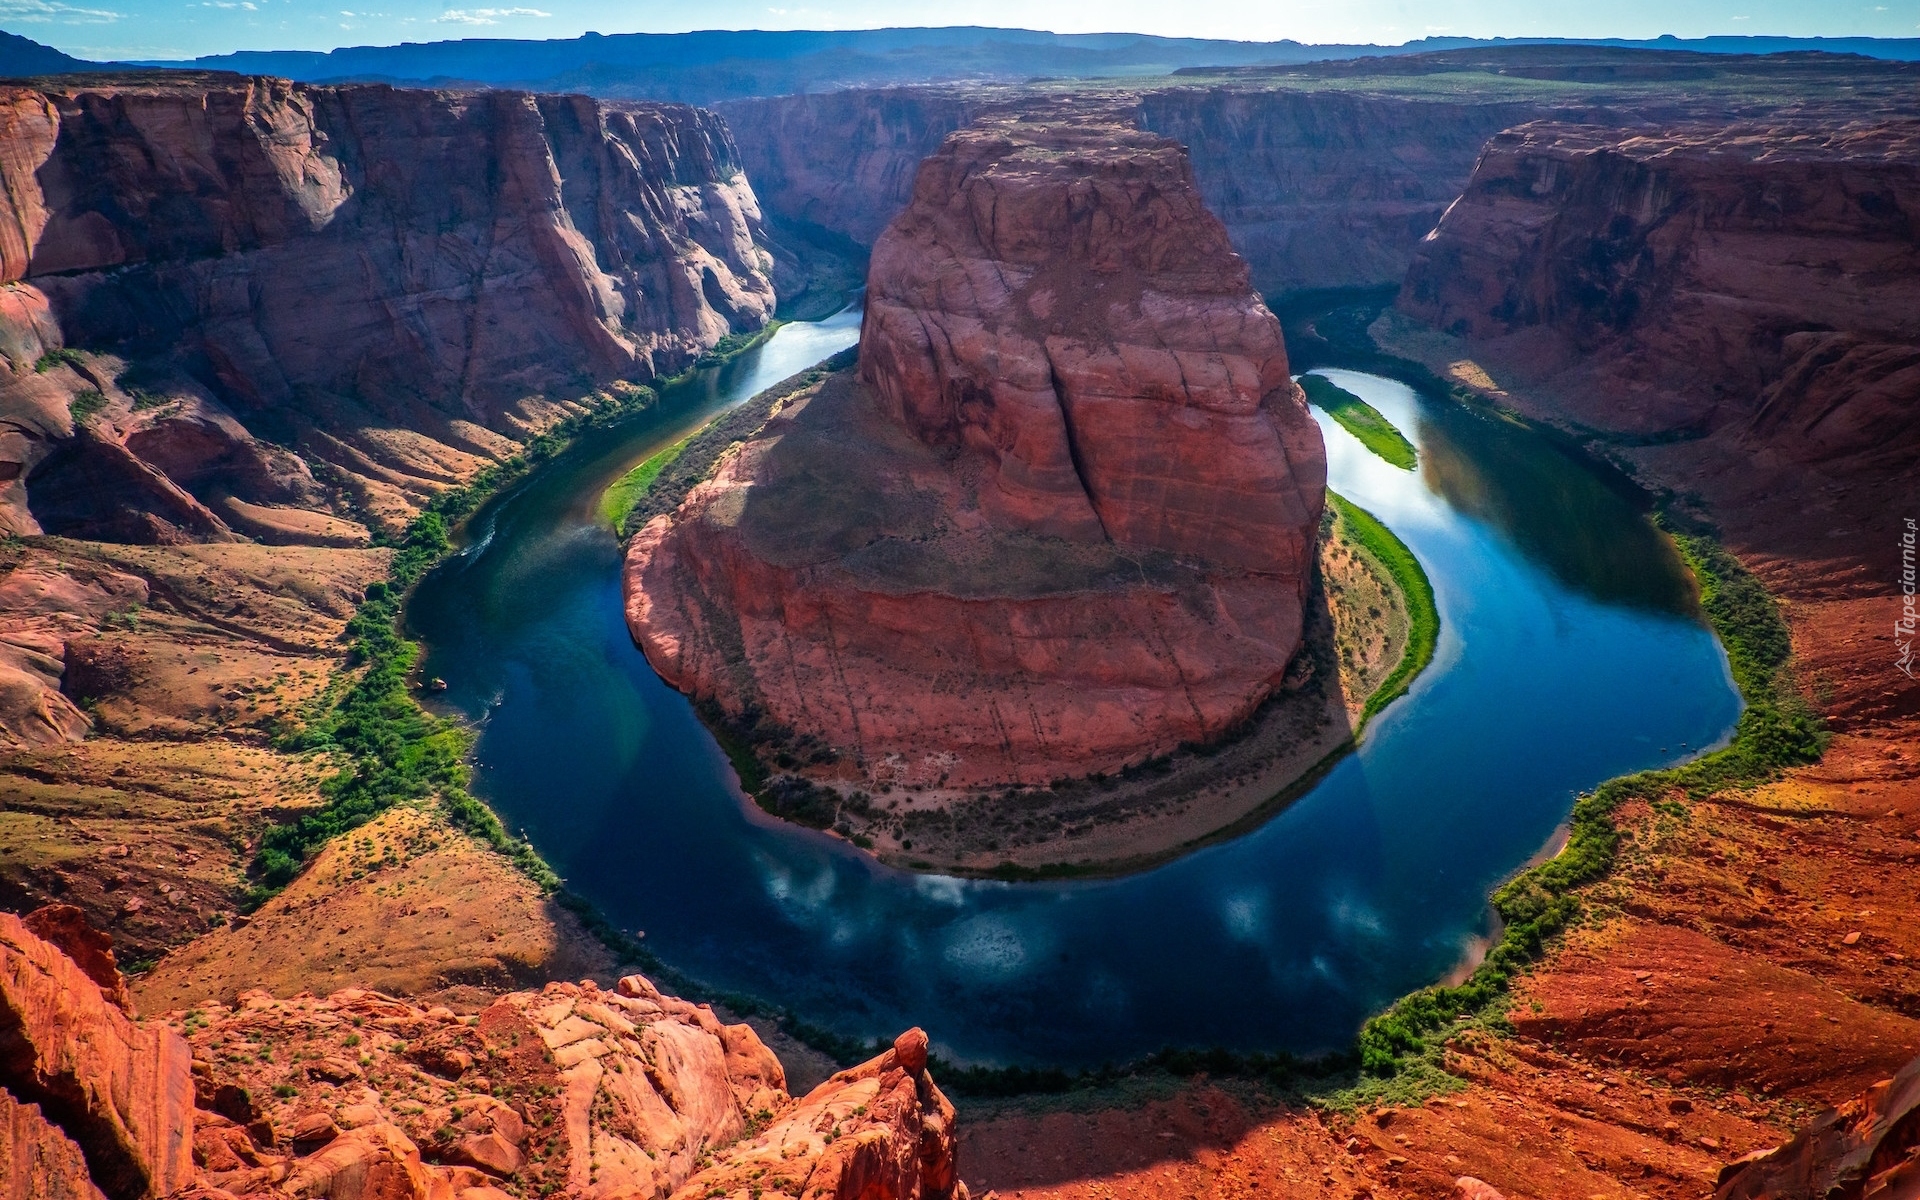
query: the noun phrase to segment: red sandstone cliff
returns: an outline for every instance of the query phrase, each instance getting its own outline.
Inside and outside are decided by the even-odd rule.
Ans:
[[[1911,460],[1920,443],[1915,404],[1920,402],[1920,123],[1884,120],[1876,123],[1740,126],[1626,134],[1587,127],[1541,124],[1511,130],[1490,141],[1468,188],[1421,247],[1398,300],[1401,312],[1467,340],[1474,352],[1517,382],[1554,395],[1563,415],[1590,427],[1632,435],[1719,434],[1787,462],[1852,464],[1869,472]]]
[[[948,135],[970,123],[993,102],[985,95],[964,89],[925,87],[883,89],[844,89],[827,92],[723,102],[715,106],[733,130],[743,165],[771,216],[836,233],[869,248],[911,198],[919,162],[937,151]],[[777,206],[765,197],[780,197]]]
[[[598,1200],[660,1200],[767,1192],[832,1200],[965,1200],[953,1155],[953,1109],[927,1074],[927,1038],[912,1029],[881,1057],[829,1079],[799,1101],[788,1095],[779,1061],[747,1026],[722,1024],[709,1009],[663,995],[638,975],[605,992],[588,982],[506,995],[466,1017],[357,989],[280,1000],[258,991],[142,1023],[115,1008],[92,975],[118,986],[109,957],[87,972],[12,914],[0,914],[0,1195],[26,1200],[143,1200],[269,1196],[293,1200],[503,1200],[523,1192]],[[40,925],[73,933],[70,911]],[[99,938],[84,931],[72,942],[85,950]]]
[[[1065,112],[1046,122],[996,119],[954,135],[921,167],[912,204],[875,247],[858,379],[843,374],[786,405],[669,516],[657,517],[632,540],[627,567],[628,621],[652,663],[670,682],[735,716],[791,730],[843,779],[963,787],[1091,774],[1218,736],[1248,715],[1280,680],[1300,642],[1308,565],[1325,487],[1324,447],[1289,376],[1278,324],[1254,294],[1220,224],[1204,209],[1179,145],[1113,121]]]
[[[1715,1200],[1898,1200],[1920,1194],[1920,1059],[1916,1059],[1892,1078],[1875,1084],[1863,1095],[1823,1114],[1784,1145],[1748,1156],[1723,1169]]]
[[[1236,86],[1171,87],[1115,97],[1134,124],[1186,144],[1199,191],[1250,266],[1257,289],[1270,295],[1298,288],[1378,284],[1400,279],[1413,249],[1464,185],[1484,140],[1502,128],[1546,114],[1552,106],[1536,102],[1457,102]],[[946,86],[845,91],[733,101],[719,105],[734,132],[746,171],[775,226],[778,247],[805,251],[823,233],[843,239],[855,250],[872,246],[888,223],[910,202],[917,165],[949,134],[985,114],[1044,108],[1048,98]],[[805,282],[782,279],[783,294]],[[805,264],[782,264],[789,274]]]
[[[264,536],[280,542],[353,539],[324,520],[362,510],[388,518],[515,448],[512,443],[597,386],[676,372],[727,333],[760,327],[773,310],[756,205],[723,124],[709,113],[676,105],[610,105],[579,97],[312,87],[267,79],[135,75],[0,92],[0,347],[11,369],[0,381],[0,483],[7,526],[129,541]],[[293,445],[337,470],[351,504],[330,503],[305,463],[274,444]],[[96,417],[71,418],[71,402],[97,392]],[[66,364],[40,358],[63,345],[88,353]]]

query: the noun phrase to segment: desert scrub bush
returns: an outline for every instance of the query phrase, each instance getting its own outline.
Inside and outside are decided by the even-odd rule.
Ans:
[[[86,388],[76,393],[69,402],[69,409],[72,419],[76,425],[86,421],[107,407],[107,397],[97,388]]]
[[[34,369],[38,373],[44,373],[59,365],[78,366],[84,362],[84,355],[78,350],[64,347],[47,351],[35,361]]]

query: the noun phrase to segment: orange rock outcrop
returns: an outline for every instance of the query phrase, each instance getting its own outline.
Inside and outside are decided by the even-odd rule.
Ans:
[[[954,135],[921,167],[913,203],[880,240],[873,257],[859,368],[786,403],[670,515],[654,519],[630,544],[627,577],[629,626],[663,677],[735,717],[791,731],[845,779],[957,786],[1039,782],[1109,770],[1226,733],[1276,687],[1300,643],[1308,566],[1325,488],[1324,446],[1289,373],[1279,325],[1254,293],[1220,223],[1204,209],[1180,146],[1097,115],[1068,113],[1037,120],[993,120]]]
[[[723,1024],[710,1010],[663,994],[637,974],[609,992],[587,982],[503,995],[482,1011],[464,1017],[359,989],[281,999],[256,991],[142,1023],[122,1013],[81,967],[11,914],[0,914],[0,1196],[12,1200],[144,1200],[265,1196],[294,1200],[494,1200],[531,1193],[595,1200],[661,1200],[759,1192],[837,1200],[965,1200],[954,1162],[951,1106],[926,1074],[926,1037],[912,1029],[881,1057],[830,1079],[800,1101],[787,1095],[782,1065],[748,1026]]]
[[[1920,1194],[1920,1058],[1889,1079],[1878,1082],[1860,1096],[1824,1113],[1783,1146],[1747,1156],[1724,1169],[1714,1200],[1895,1200]]]
[[[180,1190],[191,1180],[192,1092],[189,1049],[177,1033],[136,1023],[120,1010],[71,958],[30,931],[20,917],[0,912],[0,1082],[14,1105],[15,1138],[22,1123],[39,1128],[18,1106],[37,1106],[39,1115],[83,1153],[94,1185],[111,1200],[163,1197]],[[72,1160],[61,1143],[48,1137],[46,1163],[52,1170]]]

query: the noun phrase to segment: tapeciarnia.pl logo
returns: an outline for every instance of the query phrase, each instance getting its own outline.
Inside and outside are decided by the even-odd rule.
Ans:
[[[1900,617],[1895,621],[1895,639],[1898,652],[1896,666],[1911,679],[1915,678],[1914,638],[1920,623],[1920,614],[1916,610],[1916,519],[1906,517],[1901,540],[1901,560],[1900,587],[1903,603]]]

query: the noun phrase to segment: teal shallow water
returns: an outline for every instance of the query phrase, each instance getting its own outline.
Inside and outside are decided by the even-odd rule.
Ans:
[[[1633,503],[1531,430],[1431,401],[1388,379],[1329,369],[1322,372],[1379,409],[1417,444],[1422,464],[1413,474],[1387,466],[1324,418],[1333,487],[1380,517],[1412,548],[1431,576],[1444,625],[1434,663],[1318,785],[1254,832],[1136,876],[1093,882],[1015,884],[913,875],[880,867],[835,839],[769,820],[743,799],[723,756],[684,700],[652,674],[623,627],[617,543],[593,518],[604,485],[714,412],[854,342],[857,315],[784,328],[760,349],[669,392],[659,410],[569,456],[479,514],[470,547],[423,583],[408,614],[453,705],[480,723],[475,789],[618,925],[646,930],[648,946],[674,966],[712,984],[764,996],[843,1034],[889,1037],[910,1023],[926,1026],[940,1051],[963,1061],[1083,1064],[1125,1060],[1171,1044],[1307,1052],[1344,1044],[1368,1014],[1457,967],[1488,931],[1487,891],[1545,845],[1581,790],[1619,773],[1676,761],[1727,735],[1740,709],[1720,648],[1696,616],[1682,568]]]

